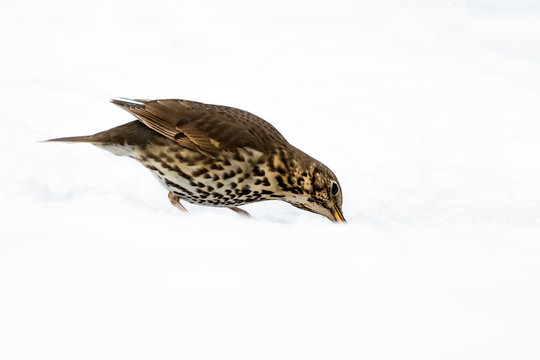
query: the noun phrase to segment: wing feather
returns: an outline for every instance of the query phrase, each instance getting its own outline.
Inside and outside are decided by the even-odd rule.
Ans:
[[[185,147],[199,151],[207,156],[232,151],[239,148],[248,147],[263,152],[269,151],[274,147],[287,144],[285,138],[271,125],[264,120],[246,111],[230,107],[205,104],[193,101],[174,99],[148,100],[140,100],[116,99],[111,101],[133,115],[148,127]]]

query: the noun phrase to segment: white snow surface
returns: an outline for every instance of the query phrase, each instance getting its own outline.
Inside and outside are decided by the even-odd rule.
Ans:
[[[539,359],[540,347],[540,8],[535,1],[234,1],[8,1],[0,13],[0,119],[2,162],[0,185],[0,359]],[[255,216],[250,221],[224,209],[186,205],[192,213],[186,217],[168,203],[167,193],[143,166],[86,144],[38,143],[52,137],[92,134],[132,120],[129,114],[106,102],[116,96],[140,98],[180,98],[239,107],[263,117],[279,129],[291,143],[327,164],[338,175],[344,191],[344,227],[281,202],[264,202],[243,207]]]

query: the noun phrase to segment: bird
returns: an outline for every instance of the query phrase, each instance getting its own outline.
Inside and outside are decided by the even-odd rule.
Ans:
[[[44,141],[51,142],[89,143],[117,155],[130,157],[138,161],[153,173],[158,180],[168,191],[168,197],[171,204],[183,212],[187,212],[181,201],[202,205],[228,208],[242,215],[250,216],[248,212],[238,207],[246,204],[266,200],[282,200],[300,209],[324,216],[334,222],[346,222],[342,210],[343,197],[340,184],[335,174],[325,165],[289,143],[277,129],[265,120],[249,112],[232,107],[179,99],[157,99],[153,100],[118,98],[110,101],[133,115],[137,120],[92,135],[55,138]]]

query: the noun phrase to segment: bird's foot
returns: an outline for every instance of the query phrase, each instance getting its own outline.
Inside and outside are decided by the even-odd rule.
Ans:
[[[252,216],[246,211],[237,207],[229,207],[229,209],[243,216],[250,217]]]
[[[171,192],[169,192],[168,197],[172,205],[181,211],[185,213],[189,213],[187,209],[180,203],[180,201],[179,197]]]

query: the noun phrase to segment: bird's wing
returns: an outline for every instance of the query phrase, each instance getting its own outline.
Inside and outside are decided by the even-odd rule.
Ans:
[[[151,100],[140,100],[116,99],[110,101],[135,116],[148,127],[190,149],[199,151],[208,156],[234,150],[239,148],[248,147],[263,152],[267,151],[277,145],[282,145],[287,143],[283,136],[271,125],[262,119],[248,112],[227,106],[211,105],[192,101],[175,99]]]

